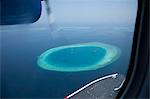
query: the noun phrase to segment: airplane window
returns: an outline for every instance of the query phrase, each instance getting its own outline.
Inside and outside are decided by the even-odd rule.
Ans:
[[[41,1],[42,7],[41,17],[37,22],[30,24],[8,25],[1,25],[0,31],[1,43],[1,91],[2,89],[1,96],[3,98],[54,98],[78,99],[82,98],[101,99],[115,98],[119,90],[122,86],[125,80],[128,67],[130,59],[134,29],[136,17],[137,9],[137,0],[44,0]]]

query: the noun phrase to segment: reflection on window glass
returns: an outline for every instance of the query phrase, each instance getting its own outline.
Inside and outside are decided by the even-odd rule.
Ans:
[[[82,98],[84,97],[108,99],[109,98],[113,98],[116,96],[124,81],[128,68],[131,52],[134,28],[137,10],[137,0],[46,0],[41,2],[42,4],[42,14],[39,20],[32,24],[1,26],[2,50],[2,93],[2,97],[7,98],[15,98],[19,97],[23,98],[27,97],[52,98]],[[90,86],[86,85],[90,83]]]

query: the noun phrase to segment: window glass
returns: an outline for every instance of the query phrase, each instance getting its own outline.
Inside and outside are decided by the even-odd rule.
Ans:
[[[1,26],[0,32],[1,42],[1,81],[2,97],[7,98],[27,97],[54,98],[63,98],[70,95],[74,92],[91,82],[99,78],[107,76],[109,77],[115,77],[107,75],[118,75],[118,78],[114,80],[110,79],[105,79],[101,81],[96,85],[87,89],[89,93],[86,97],[92,97],[94,91],[95,97],[102,98],[98,93],[109,93],[103,98],[115,97],[125,78],[128,68],[131,53],[133,36],[137,10],[137,0],[49,0],[47,1],[42,1],[42,13],[40,19],[36,22],[32,24],[14,25],[9,25]],[[84,96],[84,93],[80,93],[79,96],[77,93],[76,97]],[[113,90],[114,92],[110,91]]]

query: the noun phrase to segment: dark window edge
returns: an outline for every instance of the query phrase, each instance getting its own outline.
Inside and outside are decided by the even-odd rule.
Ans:
[[[130,62],[129,68],[126,77],[126,81],[125,81],[123,86],[120,90],[117,97],[115,98],[124,98],[122,99],[129,98],[137,98],[138,96],[143,83],[144,83],[144,80],[149,69],[149,30],[148,32],[149,24],[149,18],[148,13],[149,7],[148,9],[149,1],[150,0],[138,0],[138,9],[136,21],[134,35],[132,49],[131,57]]]

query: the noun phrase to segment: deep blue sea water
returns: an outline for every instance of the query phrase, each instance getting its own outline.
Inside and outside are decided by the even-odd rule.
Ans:
[[[104,29],[99,29],[95,30],[90,29],[85,31],[79,31],[76,29],[70,32],[56,32],[53,34],[51,33],[49,28],[45,27],[33,28],[31,29],[27,26],[26,28],[22,27],[17,28],[17,30],[10,30],[6,29],[2,31],[2,36],[1,34],[2,42],[2,66],[1,70],[2,80],[2,96],[7,97],[63,97],[69,94],[91,81],[97,78],[108,74],[117,72],[122,74],[126,74],[130,58],[131,49],[132,41],[132,32],[128,29],[115,29],[111,27]],[[51,48],[72,44],[77,44],[89,42],[94,42],[96,41],[105,43],[119,47],[121,49],[122,53],[119,59],[116,61],[103,68],[91,71],[79,72],[73,73],[75,72],[58,72],[41,69],[37,64],[37,60],[39,55],[40,55],[45,51]]]
[[[1,34],[0,32],[1,40],[1,57],[2,55],[1,64],[2,62],[1,69],[1,83],[2,97],[28,97],[49,98],[47,97],[54,98],[62,98],[67,95],[73,92],[89,82],[99,77],[109,74],[118,72],[125,75],[127,71],[130,58],[132,44],[133,34],[133,29],[134,31],[133,25],[123,24],[82,24],[63,24],[55,25],[50,28],[47,24],[39,23],[41,22],[35,22],[37,23],[23,25],[5,26],[1,27]],[[38,56],[47,50],[56,47],[68,45],[73,44],[87,43],[88,42],[100,42],[108,44],[113,45],[121,49],[121,54],[118,60],[112,63],[105,67],[96,70],[77,72],[60,72],[45,70],[39,67],[37,63]]]

